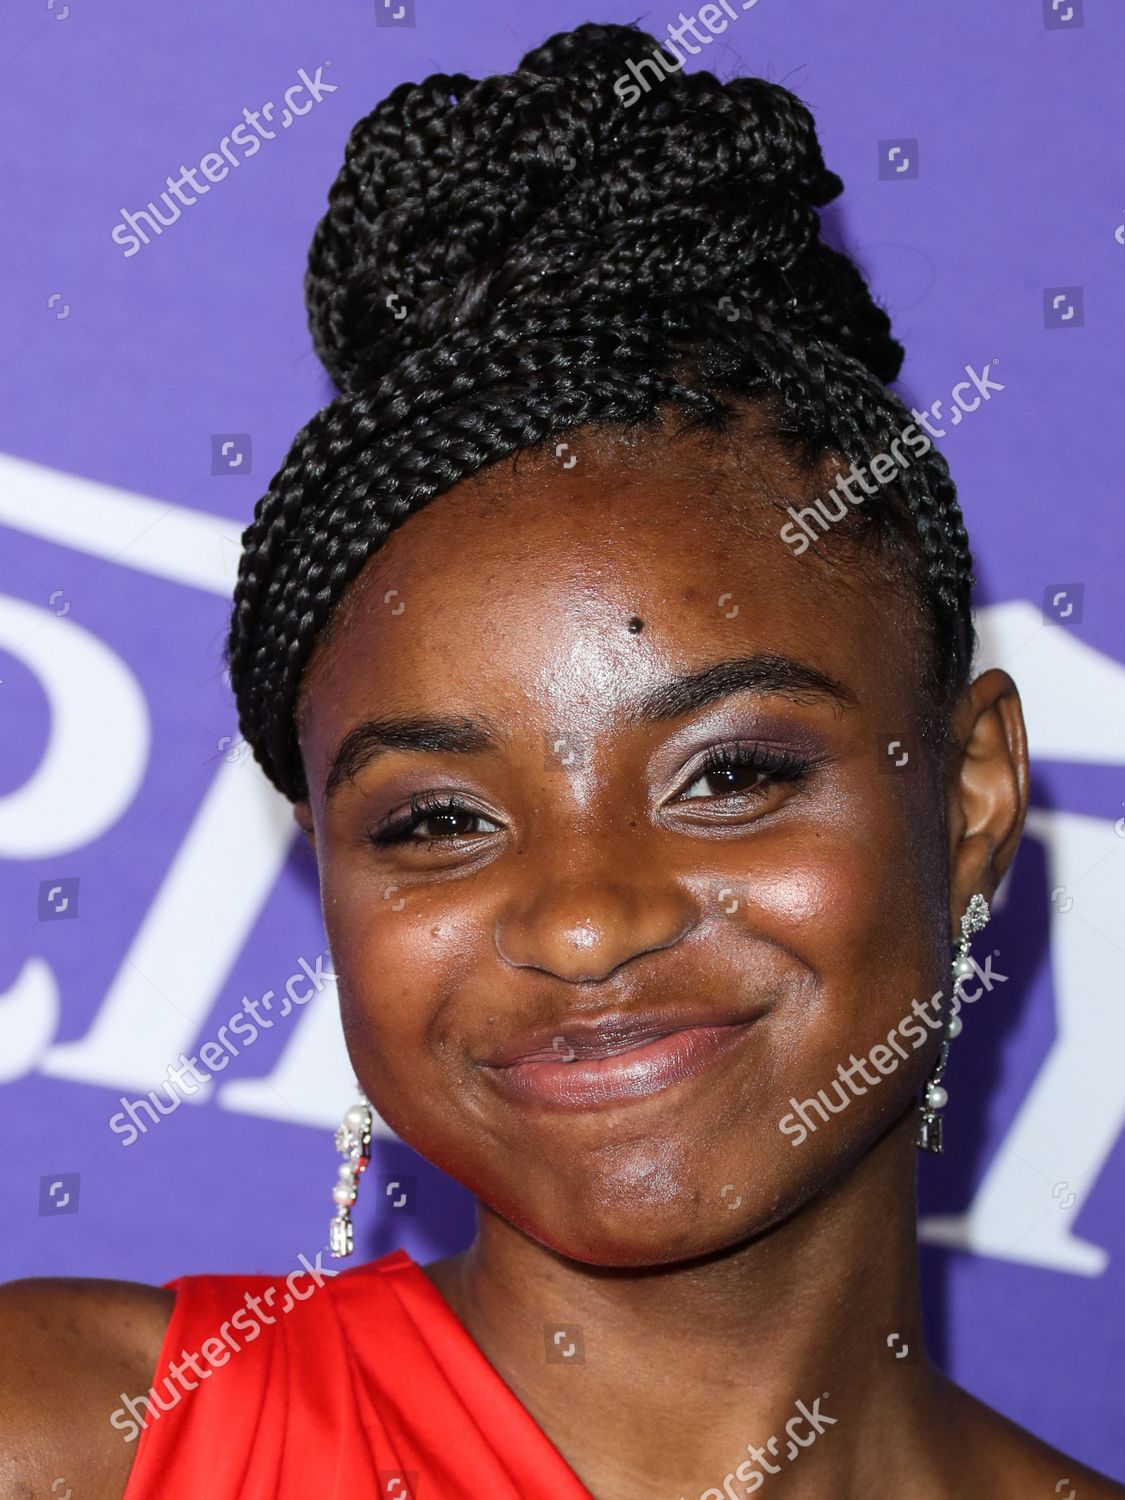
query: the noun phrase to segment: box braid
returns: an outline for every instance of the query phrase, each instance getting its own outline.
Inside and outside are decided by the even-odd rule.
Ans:
[[[246,528],[225,656],[243,735],[271,782],[292,801],[309,796],[295,728],[301,675],[342,594],[392,531],[433,498],[492,463],[585,424],[653,424],[669,409],[687,425],[725,431],[739,414],[732,397],[759,402],[807,466],[830,455],[864,464],[912,420],[888,385],[898,374],[904,353],[852,260],[821,242],[817,210],[843,190],[841,180],[825,167],[810,113],[791,92],[759,79],[676,72],[627,109],[613,91],[614,78],[657,43],[635,27],[587,25],[552,37],[509,74],[482,79],[440,74],[400,86],[354,127],[309,254],[305,293],[314,345],[340,394],[302,429]],[[906,556],[915,593],[929,611],[935,638],[932,696],[946,708],[968,675],[974,639],[969,603],[973,579],[967,537],[946,463],[933,449],[832,530],[891,539]]]

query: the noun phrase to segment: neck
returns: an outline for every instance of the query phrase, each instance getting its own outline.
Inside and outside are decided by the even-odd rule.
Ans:
[[[785,1472],[789,1499],[881,1493],[942,1494],[937,1476],[950,1474],[950,1457],[940,1444],[949,1386],[923,1356],[918,1295],[913,1115],[898,1123],[851,1171],[778,1226],[740,1246],[688,1263],[632,1271],[592,1267],[556,1254],[482,1205],[477,1239],[465,1253],[436,1267],[434,1278],[483,1352],[595,1495],[749,1495],[774,1472]]]

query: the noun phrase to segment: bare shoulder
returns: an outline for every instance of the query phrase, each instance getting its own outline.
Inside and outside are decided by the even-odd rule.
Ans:
[[[124,1393],[149,1388],[176,1293],[140,1283],[82,1278],[34,1278],[0,1284],[0,1500],[21,1500],[32,1495],[61,1496],[71,1491],[85,1500],[121,1500],[137,1447],[109,1422]]]
[[[1125,1500],[1125,1485],[1097,1472],[1049,1444],[955,1385],[952,1390],[958,1409],[958,1427],[968,1440],[965,1451],[971,1452],[974,1482],[985,1486],[978,1491],[1001,1500],[1026,1500],[1026,1496],[1041,1495],[1047,1500]]]

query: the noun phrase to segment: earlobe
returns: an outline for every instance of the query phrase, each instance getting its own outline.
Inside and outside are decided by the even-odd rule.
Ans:
[[[293,803],[293,810],[294,818],[304,834],[314,854],[316,850],[315,832],[311,809],[307,801]]]
[[[1010,675],[996,667],[985,672],[970,685],[955,720],[957,742],[961,747],[948,801],[951,917],[953,929],[975,891],[990,899],[1012,861],[1026,818],[1029,794],[1029,772],[1026,731],[1018,690]]]

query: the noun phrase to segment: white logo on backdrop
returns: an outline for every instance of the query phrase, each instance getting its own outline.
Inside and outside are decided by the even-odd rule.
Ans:
[[[1050,889],[1069,892],[1071,903],[1051,901],[1050,950],[1058,1032],[1036,1080],[1019,1106],[964,1215],[922,1221],[922,1238],[993,1257],[1091,1276],[1105,1270],[1108,1253],[1071,1230],[1125,1124],[1125,1007],[1121,1003],[1119,916],[1125,909],[1125,838],[1112,820],[1035,808],[1026,835],[1044,845]],[[298,837],[289,807],[247,755],[223,760],[84,1037],[55,1043],[62,999],[50,963],[32,956],[0,1001],[0,1081],[39,1073],[111,1089],[143,1092],[160,1083],[169,1062],[195,1045]],[[0,596],[0,645],[35,674],[51,706],[51,740],[29,781],[0,800],[0,858],[37,860],[71,853],[115,825],[132,803],[149,762],[150,732],[145,696],[125,661],[76,621],[14,598]],[[216,517],[137,496],[0,455],[0,524],[223,598],[233,591],[240,543]],[[1125,667],[1052,622],[1025,600],[981,610],[979,666],[1004,665],[1018,680],[1036,759],[1106,765],[1125,762]],[[224,1108],[321,1127],[333,1126],[354,1085],[336,1010],[335,985],[329,980],[322,994],[293,1016],[290,1038],[269,1075],[200,1088]],[[1059,1184],[1069,1210],[1060,1212]]]

